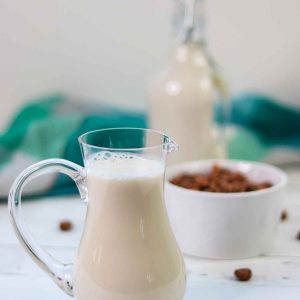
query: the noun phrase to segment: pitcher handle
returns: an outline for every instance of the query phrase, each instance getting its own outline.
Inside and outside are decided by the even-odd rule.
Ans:
[[[48,159],[37,163],[24,170],[15,180],[10,190],[8,201],[9,211],[14,229],[19,240],[22,245],[37,265],[41,267],[53,280],[57,285],[69,295],[73,297],[73,286],[72,281],[73,263],[67,264],[60,262],[53,257],[38,244],[32,236],[24,221],[21,208],[21,196],[24,186],[33,179],[41,175],[48,174],[54,172],[59,172],[67,175],[75,181],[82,199],[86,201],[87,195],[87,190],[85,186],[85,175],[84,168],[67,160],[59,159]]]

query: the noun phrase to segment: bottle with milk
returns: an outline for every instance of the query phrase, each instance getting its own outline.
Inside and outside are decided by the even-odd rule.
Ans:
[[[121,128],[115,129],[100,130],[84,134],[79,139],[84,159],[85,168],[61,159],[53,159],[42,161],[30,167],[20,174],[11,188],[9,199],[9,206],[13,224],[17,235],[21,243],[38,265],[48,273],[59,287],[78,300],[183,300],[186,284],[185,268],[183,259],[171,229],[164,201],[164,180],[165,162],[167,154],[177,149],[177,145],[168,137],[154,130]],[[69,176],[76,182],[82,197],[88,204],[86,219],[81,240],[74,264],[64,264],[54,259],[33,239],[24,223],[21,207],[21,195],[23,187],[33,178],[54,171],[63,173]]]
[[[216,128],[214,121],[214,107],[218,101],[221,108],[223,118],[225,118],[224,101],[228,96],[227,88],[222,77],[216,69],[206,49],[204,34],[204,0],[175,0],[174,24],[178,42],[174,53],[169,64],[152,82],[149,89],[150,111],[150,128],[163,130],[175,138],[179,145],[180,151],[170,158],[170,163],[193,160],[212,158],[221,158],[225,156],[225,137],[224,128]]]

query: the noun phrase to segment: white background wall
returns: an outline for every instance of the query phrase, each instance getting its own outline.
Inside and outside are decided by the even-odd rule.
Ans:
[[[147,81],[160,67],[166,59],[172,45],[172,38],[169,22],[171,0],[41,0],[0,1],[0,129],[20,104],[31,97],[53,91],[62,91],[74,96],[86,99],[100,99],[141,109],[146,106],[145,89]],[[234,91],[247,90],[255,90],[269,93],[287,102],[297,104],[300,91],[300,39],[299,26],[300,0],[208,0],[208,36],[211,50],[224,69]]]

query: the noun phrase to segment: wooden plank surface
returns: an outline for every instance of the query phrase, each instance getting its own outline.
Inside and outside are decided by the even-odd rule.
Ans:
[[[299,299],[300,291],[300,242],[295,237],[300,227],[300,170],[289,170],[289,183],[284,206],[289,212],[289,219],[285,222],[280,224],[273,251],[268,256],[243,260],[217,261],[185,257],[188,274],[188,290],[185,300],[217,300],[250,299],[261,300],[270,299],[274,300],[285,299],[293,300]],[[64,300],[70,298],[57,288],[51,281],[31,260],[20,246],[14,235],[9,220],[6,205],[0,205],[0,300]],[[25,219],[31,231],[38,241],[48,249],[50,253],[64,261],[72,261],[83,228],[86,206],[79,198],[58,198],[23,203]],[[234,269],[239,267],[250,267],[253,271],[253,279],[246,283],[237,282],[232,276]],[[75,226],[71,232],[61,232],[58,227],[59,221],[66,218],[72,220]]]

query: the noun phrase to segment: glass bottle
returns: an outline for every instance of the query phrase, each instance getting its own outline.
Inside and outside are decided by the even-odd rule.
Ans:
[[[171,163],[201,159],[216,158],[221,158],[225,156],[226,148],[225,138],[226,100],[228,96],[228,91],[224,80],[207,50],[205,35],[205,0],[173,0],[175,9],[173,19],[174,27],[177,38],[177,44],[168,66],[161,71],[152,82],[149,89],[150,107],[150,127],[164,131],[178,141],[180,151],[168,162]],[[214,119],[214,111],[217,105],[219,113],[219,119],[221,126],[216,126]]]

